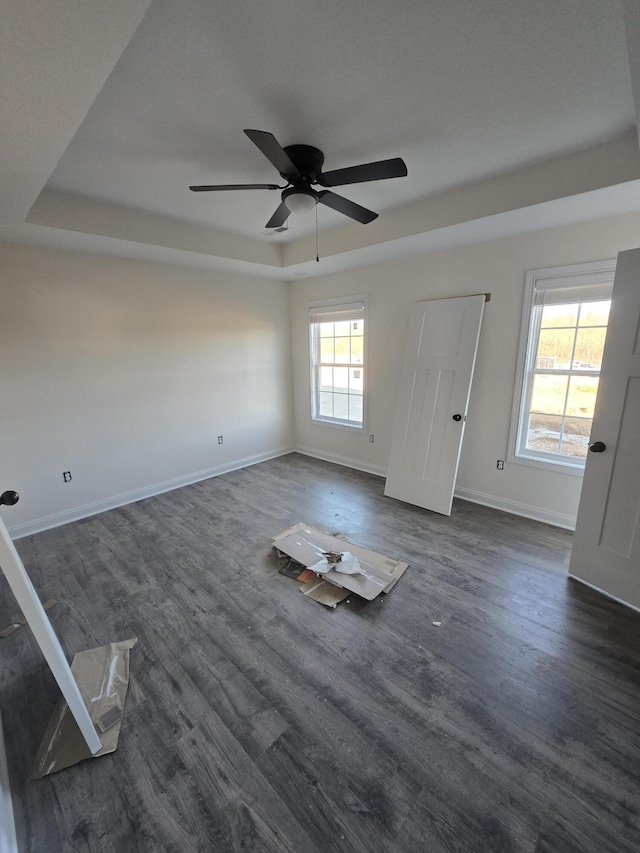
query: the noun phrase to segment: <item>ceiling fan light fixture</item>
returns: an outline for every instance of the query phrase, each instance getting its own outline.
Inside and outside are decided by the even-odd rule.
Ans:
[[[308,191],[294,189],[285,195],[283,192],[283,201],[290,212],[296,214],[304,214],[309,213],[316,207],[317,201],[317,196],[312,190]]]

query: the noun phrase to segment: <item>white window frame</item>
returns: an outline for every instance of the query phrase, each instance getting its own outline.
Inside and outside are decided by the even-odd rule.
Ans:
[[[616,263],[616,259],[526,271],[525,288],[519,346],[507,458],[509,462],[583,477],[584,469],[584,460],[561,459],[551,454],[546,458],[536,455],[528,455],[524,446],[523,436],[527,426],[527,416],[530,408],[531,380],[538,342],[540,312],[535,311],[537,293],[546,289],[613,285]]]
[[[310,409],[311,421],[315,424],[327,426],[334,428],[360,432],[366,432],[367,426],[368,377],[369,369],[369,293],[356,295],[315,300],[308,302],[309,350],[310,384]],[[363,381],[363,419],[361,424],[320,416],[317,412],[318,391],[317,386],[317,369],[316,364],[317,338],[315,334],[311,316],[315,309],[328,309],[335,306],[338,311],[343,306],[362,302],[363,308],[364,329],[363,342],[363,362],[361,366],[364,372]]]

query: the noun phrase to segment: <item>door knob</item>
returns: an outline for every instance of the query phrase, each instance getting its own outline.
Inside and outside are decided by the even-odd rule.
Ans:
[[[462,415],[458,414],[454,414],[452,417],[454,421],[458,422],[462,420]]]
[[[589,445],[589,449],[591,452],[598,453],[605,451],[606,446],[602,441],[597,441]]]
[[[19,501],[19,497],[18,493],[12,490],[7,490],[0,495],[0,505],[4,505],[11,506],[15,505]]]

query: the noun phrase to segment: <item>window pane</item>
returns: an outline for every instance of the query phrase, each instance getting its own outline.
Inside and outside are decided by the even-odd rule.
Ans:
[[[541,328],[567,326],[575,326],[577,322],[579,304],[573,305],[549,305],[543,306]]]
[[[363,363],[363,336],[351,336],[351,363]]]
[[[349,382],[349,369],[346,367],[335,367],[334,372],[333,381],[335,390],[344,392],[348,392]]]
[[[565,375],[536,375],[534,378],[531,410],[536,412],[554,414],[564,414],[564,409],[568,377]]]
[[[529,420],[526,445],[527,449],[535,450],[548,453],[558,453],[560,441],[560,435],[562,418],[554,416],[531,414]]]
[[[363,394],[363,374],[364,372],[362,368],[351,368],[349,371],[349,390],[358,394]]]
[[[610,299],[605,301],[588,303],[582,304],[581,308],[579,326],[607,325],[611,303]]]
[[[333,367],[320,367],[319,374],[319,391],[328,391],[333,389]]]
[[[334,396],[334,410],[333,417],[348,421],[349,415],[349,398],[348,394],[340,394],[336,393]]]
[[[334,333],[334,322],[325,322],[319,324],[320,330],[320,337],[333,337]]]
[[[364,319],[356,320],[351,322],[351,335],[358,335],[362,336],[364,333]]]
[[[349,395],[349,420],[358,423],[362,423],[363,419],[363,399],[361,396]]]
[[[571,329],[547,329],[541,330],[537,355],[538,359],[541,358],[551,359],[550,368],[562,368],[567,369],[572,356],[575,331]]]
[[[570,456],[578,458],[585,458],[587,454],[590,434],[591,432],[592,420],[588,418],[573,418],[567,417],[565,420],[561,448],[562,455]]]
[[[539,280],[532,274],[528,275],[531,301],[525,301],[528,324],[528,335],[521,340],[519,357],[523,365],[521,396],[514,400],[514,426],[510,438],[511,449],[516,457],[528,458],[533,463],[540,461],[582,467],[587,455],[611,303],[612,275],[590,264],[553,271],[553,276]],[[590,301],[592,294],[597,301]]]
[[[323,417],[333,417],[333,394],[326,392],[320,392],[318,396],[319,398],[319,415]]]
[[[351,329],[351,321],[341,321],[335,323],[335,336],[349,336]]]
[[[599,370],[601,366],[606,334],[606,328],[598,327],[587,327],[578,329],[576,341],[575,358],[579,363],[581,369],[590,369]],[[579,366],[574,363],[574,367]]]
[[[575,415],[589,418],[593,418],[595,402],[597,393],[599,378],[586,376],[573,376],[570,380],[566,415]]]
[[[350,337],[335,337],[335,363],[341,363],[348,364],[350,359]]]
[[[335,359],[334,358],[334,338],[322,338],[321,341],[321,352],[320,356],[321,362],[333,363]]]

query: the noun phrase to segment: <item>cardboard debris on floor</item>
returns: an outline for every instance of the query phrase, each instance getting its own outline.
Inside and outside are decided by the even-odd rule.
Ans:
[[[59,700],[49,722],[36,757],[35,778],[38,779],[89,758],[95,758],[115,751],[117,747],[129,683],[129,661],[130,651],[137,642],[137,637],[75,654],[71,669],[103,747],[96,754],[92,755],[64,698]]]
[[[306,568],[302,565],[276,549],[279,562],[279,573],[304,583],[316,577],[315,573]]]
[[[370,601],[382,593],[388,593],[406,570],[408,563],[389,558],[349,542],[343,538],[325,533],[303,523],[298,523],[273,537],[273,547],[281,562],[280,572],[303,583],[302,592],[314,600],[333,608],[352,593]]]
[[[23,618],[19,618],[0,632],[0,638],[6,638],[10,636],[22,627],[27,626],[27,621]],[[51,599],[42,604],[45,611],[51,609],[54,605],[58,603],[56,599]]]
[[[333,608],[351,594],[349,591],[324,580],[319,579],[315,575],[315,582],[308,581],[302,591],[304,595],[326,606]]]

